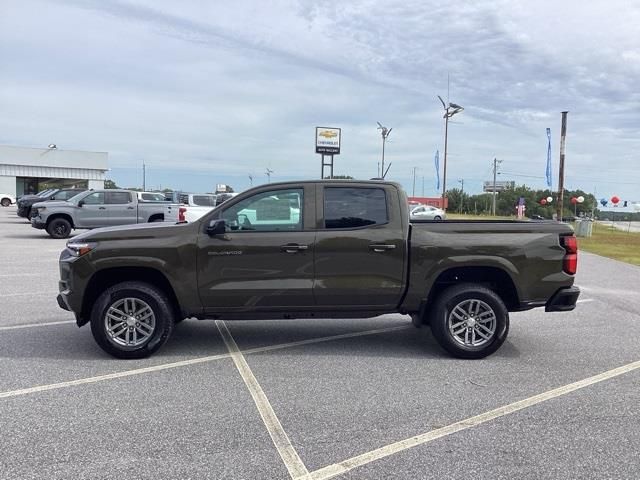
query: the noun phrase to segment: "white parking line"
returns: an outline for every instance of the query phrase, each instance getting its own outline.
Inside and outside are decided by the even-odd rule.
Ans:
[[[19,329],[30,328],[45,326],[49,326],[67,324],[76,323],[75,320],[66,320],[62,321],[58,321],[37,323],[27,324],[22,324],[6,326],[0,326],[0,331],[13,330]]]
[[[56,296],[58,292],[54,293],[48,293],[36,292],[38,293],[30,292],[21,292],[23,293],[18,293],[0,294],[0,297],[6,297],[27,296],[36,297],[45,296],[49,296],[53,298],[55,301],[55,296]]]
[[[163,364],[151,367],[147,367],[91,377],[75,380],[44,385],[9,391],[0,392],[0,399],[5,398],[24,395],[75,386],[95,383],[103,381],[159,371],[187,366],[214,361],[226,358],[230,358],[230,353],[200,357],[193,359]],[[294,347],[307,344],[320,343],[328,341],[360,336],[370,335],[404,329],[413,328],[405,325],[386,328],[337,335],[286,343],[282,344],[254,348],[243,351],[243,354],[250,354]]]
[[[309,472],[291,443],[268,399],[258,382],[224,322],[216,319],[216,324],[234,363],[240,374],[252,397],[260,415],[275,446],[292,478],[297,479],[305,479],[309,477]]]
[[[473,417],[468,418],[445,427],[434,430],[397,442],[322,468],[311,473],[311,479],[316,480],[326,480],[345,473],[356,468],[389,456],[452,434],[464,430],[474,427],[492,420],[521,410],[552,399],[618,376],[636,370],[640,368],[640,361],[631,363],[576,382],[506,405]]]
[[[577,303],[585,303],[592,302],[595,300],[593,299],[588,298],[586,299],[581,299],[577,300],[576,304]]]

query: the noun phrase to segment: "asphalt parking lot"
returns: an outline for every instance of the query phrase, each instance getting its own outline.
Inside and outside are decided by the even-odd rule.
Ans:
[[[510,338],[495,355],[480,361],[456,360],[442,353],[427,329],[414,330],[408,317],[389,315],[367,320],[211,321],[188,320],[178,325],[169,343],[152,358],[140,361],[116,360],[104,354],[94,342],[88,326],[78,330],[71,314],[58,308],[55,300],[58,279],[57,258],[65,242],[48,238],[45,232],[33,229],[9,207],[0,210],[0,478],[101,479],[343,478],[347,479],[430,478],[515,479],[640,478],[640,268],[582,252],[577,283],[584,289],[579,304],[574,312],[546,314],[541,310],[512,314]]]

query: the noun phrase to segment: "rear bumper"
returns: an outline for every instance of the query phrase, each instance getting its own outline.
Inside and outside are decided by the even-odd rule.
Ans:
[[[545,305],[545,312],[564,311],[570,311],[575,309],[576,303],[580,293],[580,289],[576,286],[563,288],[558,290]]]

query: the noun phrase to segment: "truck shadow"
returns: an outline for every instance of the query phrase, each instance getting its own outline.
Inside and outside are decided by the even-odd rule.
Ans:
[[[275,322],[261,321],[226,322],[240,350],[249,358],[256,354],[296,356],[339,356],[350,357],[435,359],[452,360],[451,356],[442,350],[432,336],[429,328],[415,329],[403,321],[378,325],[377,329],[398,326],[406,328],[369,334],[371,325],[365,325],[359,330],[353,322],[348,325],[341,326],[334,320],[315,320],[315,322],[288,320]],[[189,320],[177,325],[171,337],[158,353],[148,359],[130,361],[115,359],[104,352],[95,343],[88,325],[79,328],[72,323],[67,324],[0,331],[0,358],[11,359],[42,359],[105,362],[118,364],[118,368],[139,368],[186,359],[215,355],[226,355],[228,351],[213,321]],[[512,344],[506,342],[492,357],[518,358],[521,354]],[[346,334],[347,338],[330,338]],[[305,342],[299,345],[289,345],[294,342]],[[23,341],[28,334],[28,342]]]

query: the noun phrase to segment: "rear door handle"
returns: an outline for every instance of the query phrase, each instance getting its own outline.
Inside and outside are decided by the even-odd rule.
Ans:
[[[396,245],[392,244],[369,244],[369,249],[374,251],[375,252],[380,253],[388,250],[392,250],[396,248]]]
[[[102,207],[99,207],[100,210],[106,210],[106,207],[100,206]]]
[[[135,208],[131,206],[127,207],[127,209],[129,209],[133,210]]]
[[[283,252],[290,253],[297,253],[301,251],[304,251],[308,249],[308,245],[292,244],[281,245],[281,249]]]

